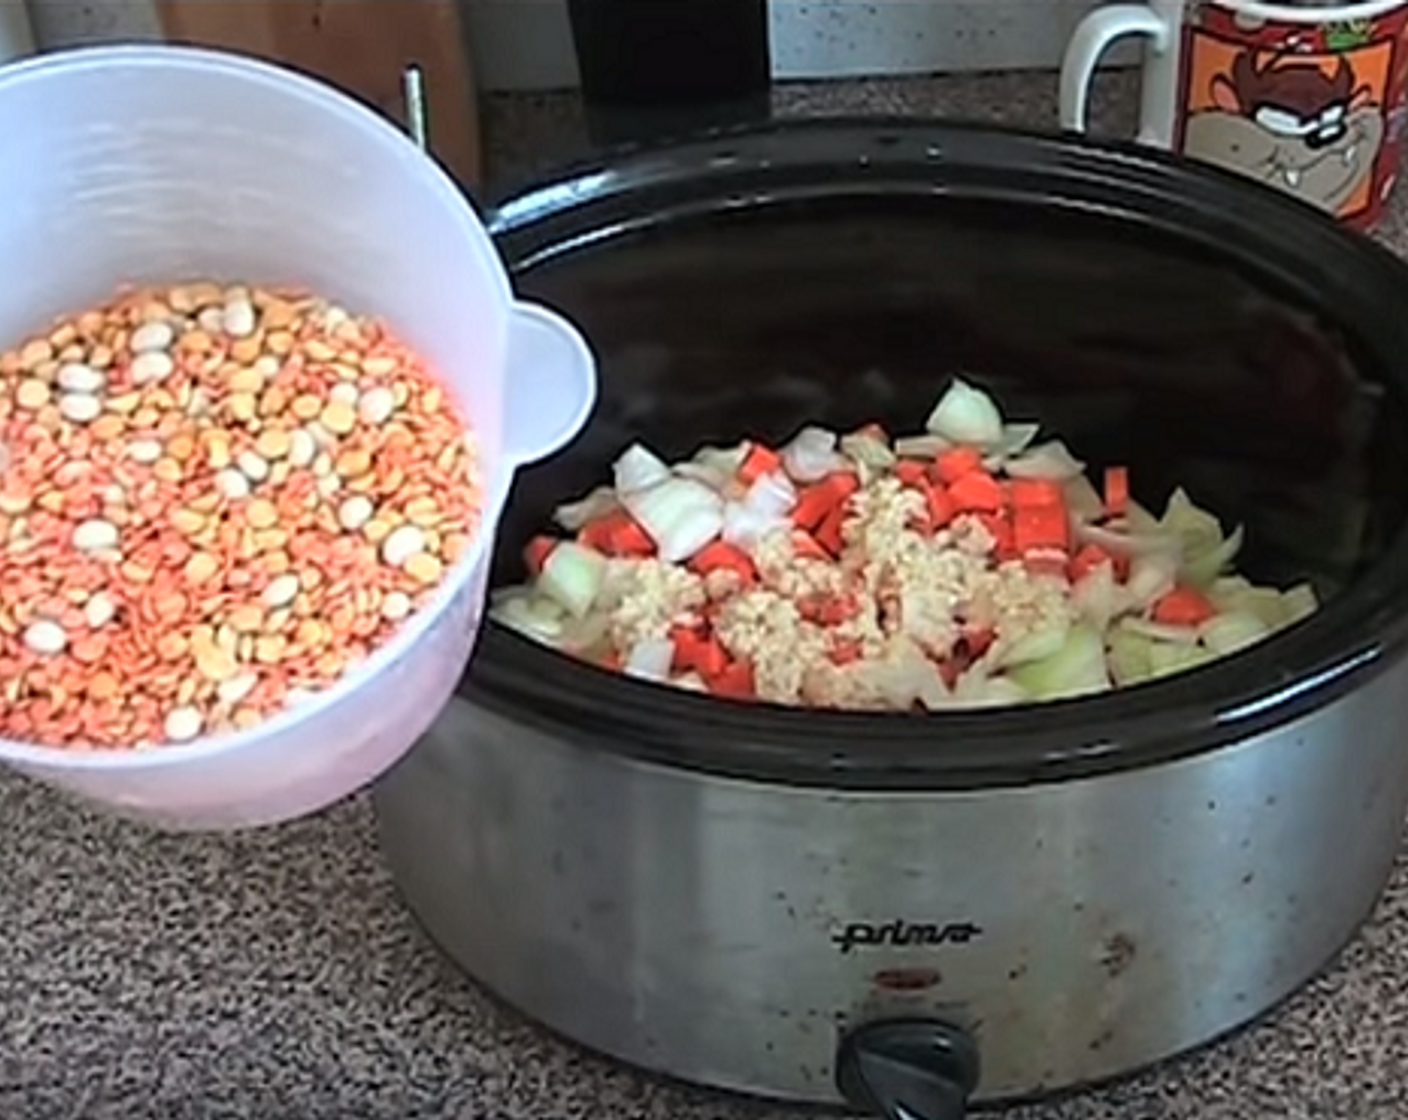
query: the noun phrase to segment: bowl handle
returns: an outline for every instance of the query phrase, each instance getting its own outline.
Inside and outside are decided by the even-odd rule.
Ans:
[[[537,304],[517,301],[510,309],[507,364],[504,453],[509,462],[521,464],[539,460],[560,449],[579,433],[595,404],[597,395],[597,364],[593,352],[578,329],[565,318]]]

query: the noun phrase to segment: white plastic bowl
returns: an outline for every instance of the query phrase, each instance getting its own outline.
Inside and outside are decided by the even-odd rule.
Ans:
[[[0,258],[7,262],[8,281],[0,288],[0,345],[12,345],[56,315],[103,301],[122,283],[168,283],[194,278],[303,286],[358,312],[379,316],[427,359],[467,413],[476,432],[485,485],[481,529],[433,602],[339,685],[247,732],[142,751],[68,752],[0,739],[0,761],[128,816],[178,830],[237,828],[288,820],[328,806],[383,773],[409,749],[447,701],[472,651],[483,608],[491,543],[516,466],[555,451],[578,432],[596,400],[596,363],[577,330],[551,312],[515,300],[495,248],[464,197],[446,174],[391,123],[330,87],[278,67],[223,53],[169,46],[84,49],[0,68]]]

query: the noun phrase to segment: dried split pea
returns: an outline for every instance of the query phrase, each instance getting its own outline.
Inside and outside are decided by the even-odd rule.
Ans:
[[[386,640],[431,596],[478,527],[479,480],[465,421],[419,359],[380,325],[310,295],[192,281],[167,288],[121,292],[103,306],[65,317],[0,355],[0,660],[14,669],[3,683],[0,735],[55,747],[123,749],[245,729],[324,688]]]

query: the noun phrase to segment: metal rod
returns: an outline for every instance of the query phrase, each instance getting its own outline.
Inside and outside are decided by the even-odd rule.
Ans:
[[[427,111],[422,70],[418,65],[412,64],[406,67],[403,73],[403,96],[408,128],[412,139],[423,151],[428,150],[428,130]]]

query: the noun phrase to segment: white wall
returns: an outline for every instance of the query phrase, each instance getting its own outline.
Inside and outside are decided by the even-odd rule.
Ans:
[[[769,0],[774,76],[779,79],[1055,67],[1074,22],[1098,0]],[[536,90],[574,86],[578,81],[565,0],[464,0],[480,86],[492,90]],[[28,0],[37,38],[45,47],[122,38],[151,38],[159,33],[152,0]],[[661,3],[683,3],[689,0],[657,0]]]

